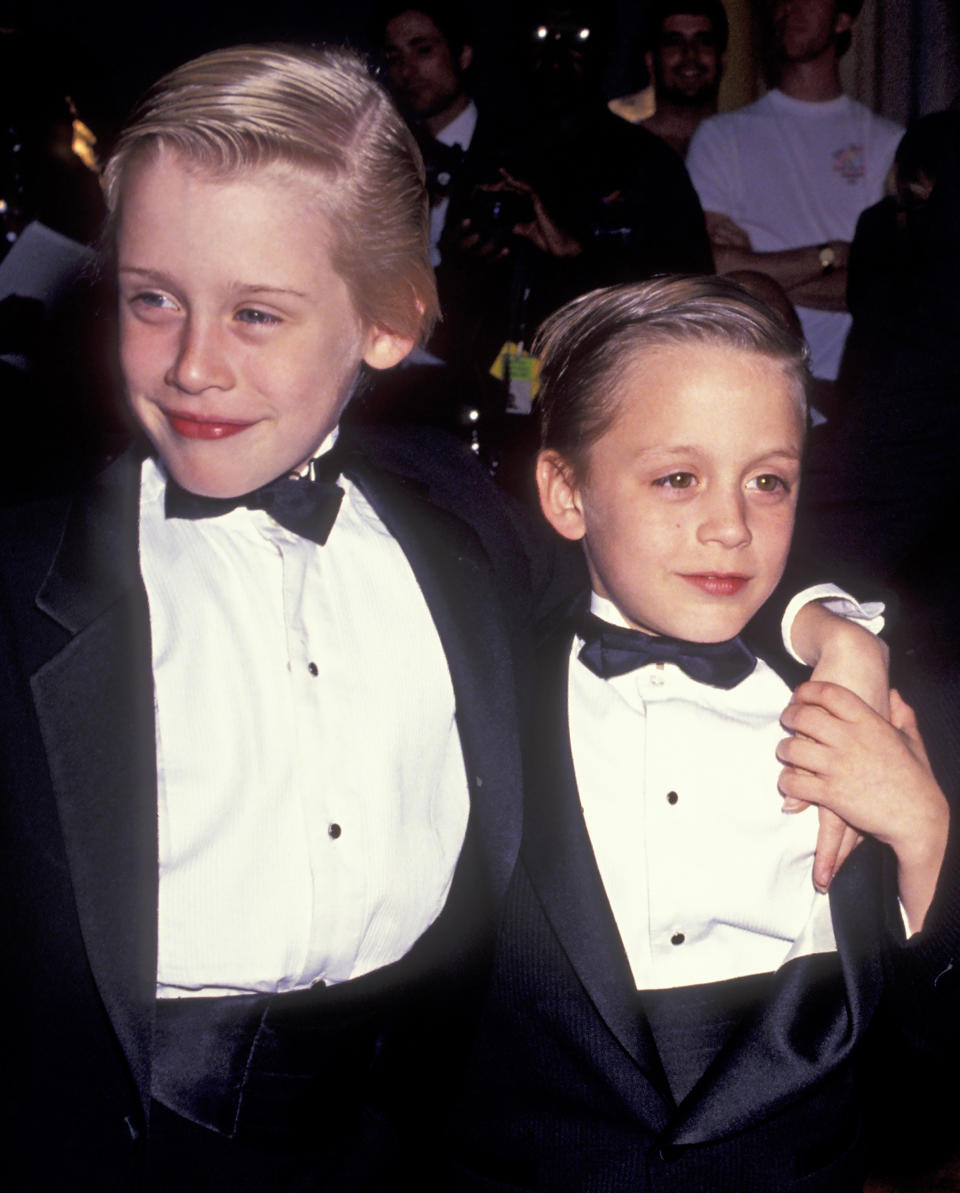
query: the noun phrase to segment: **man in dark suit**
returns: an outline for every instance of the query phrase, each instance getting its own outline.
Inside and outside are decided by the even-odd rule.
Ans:
[[[414,131],[425,160],[430,201],[430,258],[437,271],[443,321],[430,341],[431,352],[468,377],[473,369],[483,376],[505,337],[504,318],[487,308],[491,293],[490,286],[504,275],[504,268],[493,264],[494,251],[482,258],[469,252],[463,259],[461,224],[472,216],[477,218],[477,231],[485,240],[500,237],[497,250],[506,246],[517,207],[503,203],[502,219],[497,225],[492,194],[482,208],[493,222],[480,221],[483,185],[501,183],[500,167],[516,168],[515,159],[523,150],[523,120],[512,120],[512,127],[473,98],[469,81],[474,52],[462,13],[453,5],[433,4],[420,8],[396,4],[380,6],[378,33],[391,90]]]

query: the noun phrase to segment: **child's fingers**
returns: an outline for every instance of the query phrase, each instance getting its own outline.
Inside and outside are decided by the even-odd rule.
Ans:
[[[827,891],[834,875],[861,839],[860,835],[833,812],[825,808],[819,808],[819,820],[820,820],[813,871],[813,881],[818,890]]]
[[[834,872],[836,858],[839,850],[845,826],[841,820],[831,813],[821,809],[820,822],[813,871],[814,886],[821,891],[827,891]]]
[[[783,810],[792,812],[798,803],[804,806],[808,804],[822,805],[828,798],[826,772],[830,759],[828,748],[801,738],[787,738],[779,743],[776,754],[783,767],[778,778],[778,789],[784,800]]]
[[[812,774],[820,773],[829,760],[824,744],[808,736],[791,736],[781,740],[776,749],[776,758],[787,767],[805,771]]]
[[[848,689],[838,684],[822,681],[808,680],[797,687],[792,696],[791,705],[802,707],[820,707],[836,717],[852,722],[873,711],[869,705],[857,695]]]
[[[835,875],[851,853],[864,839],[863,835],[854,827],[844,822],[845,826],[840,846],[835,859],[833,874]],[[831,815],[836,815],[825,808],[821,812]]]
[[[846,732],[850,723],[815,704],[791,703],[784,711],[781,717],[781,725],[790,732],[827,744],[837,744]]]
[[[784,810],[788,811],[795,805],[802,807],[812,805],[817,807],[820,824],[815,858],[814,881],[818,889],[826,890],[830,880],[862,838],[861,830],[844,818],[852,813],[845,808],[836,809],[825,801],[832,803],[831,789],[822,777],[805,772],[788,769],[782,772],[777,785],[783,797]]]
[[[805,767],[786,761],[778,751],[778,758],[786,763],[778,779],[778,790],[785,799],[815,804],[819,806],[830,800],[830,785],[827,778],[820,769],[822,759],[809,755],[803,759],[810,764]],[[788,812],[794,806],[792,802],[785,807]]]
[[[812,805],[807,801],[793,796],[783,795],[781,808],[783,812],[790,814],[795,814],[803,811]]]
[[[778,780],[778,788],[782,796],[791,800],[802,800],[822,807],[827,806],[845,817],[870,787],[859,756],[855,754],[851,757],[842,742],[840,748],[799,735],[783,739],[777,746],[776,757],[784,766]]]

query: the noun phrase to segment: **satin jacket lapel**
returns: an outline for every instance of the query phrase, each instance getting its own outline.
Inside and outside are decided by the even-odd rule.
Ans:
[[[772,996],[723,1050],[679,1109],[665,1141],[672,1144],[697,1144],[722,1137],[768,1116],[777,1103],[782,1105],[847,1060],[870,1021],[883,988],[882,949],[898,928],[889,911],[896,892],[890,890],[890,873],[883,847],[868,839],[857,848],[833,880],[829,895],[838,953],[818,954],[789,961],[776,975]]]
[[[148,609],[138,570],[138,466],[130,454],[114,462],[70,509],[60,548],[37,598],[37,606],[72,634],[68,644],[34,673],[31,683],[58,806],[85,947],[99,991],[145,1101],[149,1090],[149,1061],[156,968],[157,853],[155,756]]]
[[[570,634],[563,634],[544,652],[531,745],[531,761],[522,855],[530,880],[578,978],[603,1021],[637,1065],[646,1081],[636,1089],[644,1116],[656,1126],[665,1126],[672,1102],[660,1060],[647,1020],[642,1016],[633,977],[596,863],[582,814],[569,743],[567,698]]]
[[[445,652],[455,693],[457,721],[471,796],[471,822],[494,898],[500,898],[506,889],[519,849],[522,808],[521,762],[519,753],[517,685],[512,648],[499,615],[500,602],[484,551],[472,527],[433,502],[428,485],[370,464],[362,455],[354,452],[344,458],[343,473],[357,483],[403,550],[422,590]]]

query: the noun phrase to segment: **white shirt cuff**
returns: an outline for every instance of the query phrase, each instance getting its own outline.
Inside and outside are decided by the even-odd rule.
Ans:
[[[828,583],[815,585],[802,591],[793,597],[786,608],[781,624],[782,637],[786,650],[797,662],[806,665],[793,649],[791,638],[793,624],[800,609],[810,602],[819,601],[832,613],[858,623],[876,636],[884,627],[884,603],[879,601],[859,602],[838,586]]]

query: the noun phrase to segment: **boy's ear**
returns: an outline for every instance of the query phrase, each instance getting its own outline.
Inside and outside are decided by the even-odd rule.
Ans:
[[[363,355],[364,362],[374,369],[383,370],[397,364],[409,354],[414,345],[413,337],[396,332],[375,324],[367,330]]]
[[[580,497],[580,492],[571,464],[555,451],[547,449],[540,452],[537,459],[536,478],[541,507],[545,517],[557,532],[571,541],[581,540],[586,533]]]

